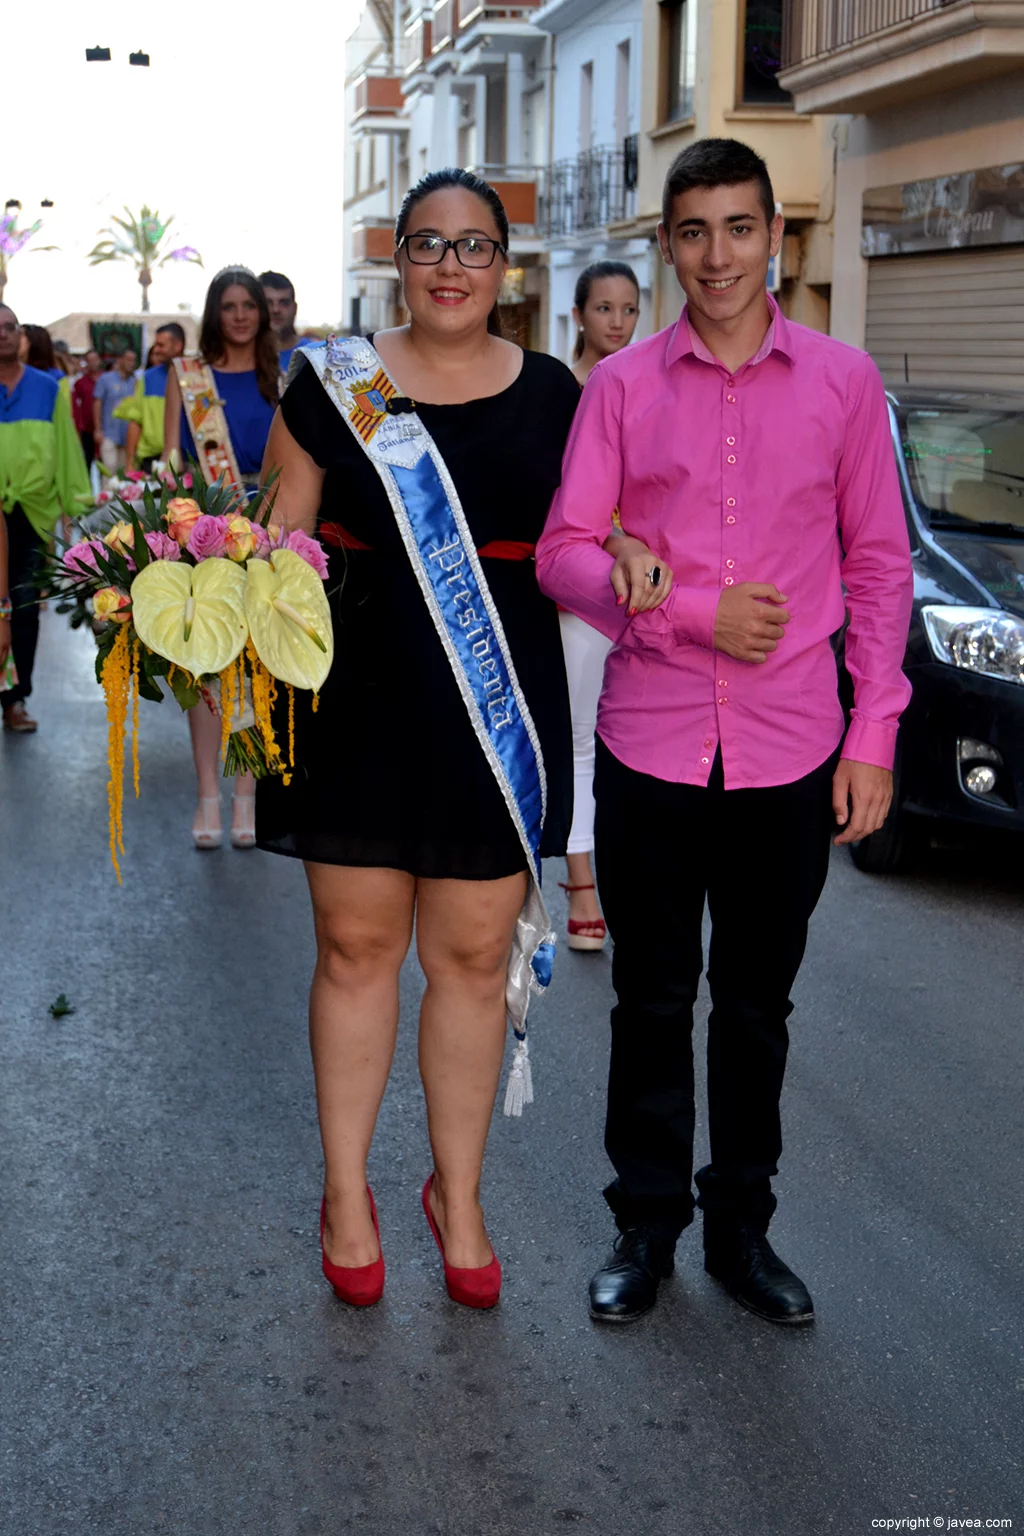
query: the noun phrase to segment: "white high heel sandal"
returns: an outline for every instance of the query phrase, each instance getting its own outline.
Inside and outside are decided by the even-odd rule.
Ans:
[[[255,821],[255,795],[232,795],[232,811],[233,821],[230,836],[232,846],[239,849],[252,849],[256,844]],[[244,814],[239,815],[242,807],[246,807]]]
[[[220,796],[208,797],[199,796],[197,806],[197,815],[192,827],[192,837],[195,848],[202,851],[218,849],[222,846],[223,832],[220,822]],[[211,815],[209,810],[211,806],[216,807],[216,825],[211,825]]]

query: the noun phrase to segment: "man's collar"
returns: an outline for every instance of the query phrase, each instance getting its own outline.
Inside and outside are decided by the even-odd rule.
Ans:
[[[760,362],[773,351],[780,353],[791,362],[795,361],[795,349],[792,328],[781,311],[774,297],[769,293],[767,299],[771,320],[763,341],[758,350],[745,366],[749,366]],[[715,366],[723,366],[689,324],[685,305],[668,344],[666,360],[670,365],[683,356],[692,355]]]

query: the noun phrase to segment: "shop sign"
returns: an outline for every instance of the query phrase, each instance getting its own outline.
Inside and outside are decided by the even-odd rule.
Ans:
[[[1018,163],[868,190],[863,195],[861,252],[866,257],[1024,243],[1024,164]]]

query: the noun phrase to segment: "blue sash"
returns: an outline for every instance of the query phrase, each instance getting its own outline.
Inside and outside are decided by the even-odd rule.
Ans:
[[[387,403],[398,392],[374,348],[364,338],[330,338],[325,345],[296,348],[290,375],[307,360],[381,478],[408,556],[479,743],[501,791],[527,858],[529,890],[516,927],[506,981],[506,1007],[516,1040],[504,1111],[517,1116],[533,1098],[525,1018],[531,991],[541,992],[551,979],[555,938],[541,892],[540,843],[546,807],[546,781],[539,739],[517,677],[498,612],[494,604],[456,490],[443,459],[417,413],[387,414]]]

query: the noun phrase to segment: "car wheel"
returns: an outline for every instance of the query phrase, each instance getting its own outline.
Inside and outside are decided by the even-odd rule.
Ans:
[[[897,872],[906,866],[911,851],[906,816],[894,806],[879,831],[850,845],[849,852],[854,865],[863,872],[878,874],[888,874]]]

